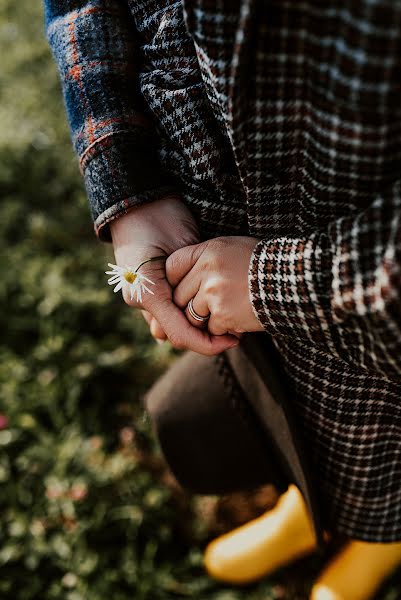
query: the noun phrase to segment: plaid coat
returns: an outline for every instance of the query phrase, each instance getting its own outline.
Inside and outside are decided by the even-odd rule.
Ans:
[[[250,263],[249,282],[252,303],[262,325],[274,338],[294,393],[293,407],[314,461],[328,525],[347,535],[370,541],[401,541],[401,137],[401,0],[270,0],[45,0],[48,38],[60,70],[72,135],[87,189],[96,232],[101,240],[111,240],[108,223],[131,207],[177,191],[196,216],[203,238],[225,235],[250,235],[260,238]]]

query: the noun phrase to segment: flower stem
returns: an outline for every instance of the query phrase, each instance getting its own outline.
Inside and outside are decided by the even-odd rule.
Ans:
[[[149,262],[153,262],[157,260],[166,260],[167,258],[167,256],[163,255],[159,256],[158,256],[147,259],[143,261],[136,267],[135,272],[137,272],[140,268],[140,267]]]

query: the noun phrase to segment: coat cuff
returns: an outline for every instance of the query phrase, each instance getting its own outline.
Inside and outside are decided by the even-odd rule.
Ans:
[[[330,344],[330,335],[327,327],[330,317],[331,261],[327,240],[324,236],[314,235],[308,239],[280,238],[272,240],[261,239],[255,247],[250,261],[248,277],[250,298],[254,312],[264,329],[272,335],[282,335],[287,337],[308,338],[315,343]]]
[[[167,195],[177,193],[177,183],[160,166],[157,150],[153,138],[138,131],[134,135],[132,131],[127,132],[121,131],[105,136],[96,141],[85,153],[81,158],[80,164],[89,201],[95,232],[101,241],[112,242],[109,225],[110,221],[124,214],[132,207],[161,198]]]

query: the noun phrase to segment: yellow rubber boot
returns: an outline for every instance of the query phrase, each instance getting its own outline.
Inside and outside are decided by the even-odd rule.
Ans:
[[[383,582],[401,563],[401,542],[384,544],[355,541],[351,541],[335,557],[325,569],[313,587],[310,597],[311,600],[371,600]]]
[[[279,499],[275,507],[260,517],[218,538],[210,543],[206,549],[204,557],[205,568],[211,577],[227,583],[241,585],[257,580],[294,560],[314,551],[316,547],[316,541],[311,522],[302,496],[297,487],[291,485],[288,489]]]

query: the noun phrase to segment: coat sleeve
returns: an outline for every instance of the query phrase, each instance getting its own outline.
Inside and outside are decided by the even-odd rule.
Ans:
[[[46,34],[59,69],[73,144],[78,156],[80,167],[85,183],[96,234],[103,241],[112,241],[108,224],[113,219],[125,213],[130,207],[159,198],[175,191],[174,184],[162,169],[158,161],[157,134],[147,115],[139,89],[138,74],[138,42],[134,23],[125,0],[45,0]]]
[[[249,272],[249,290],[254,310],[264,328],[273,335],[308,340],[311,344],[351,363],[389,378],[401,376],[401,179],[359,213],[333,221],[326,229],[302,238],[261,239],[252,254]]]

